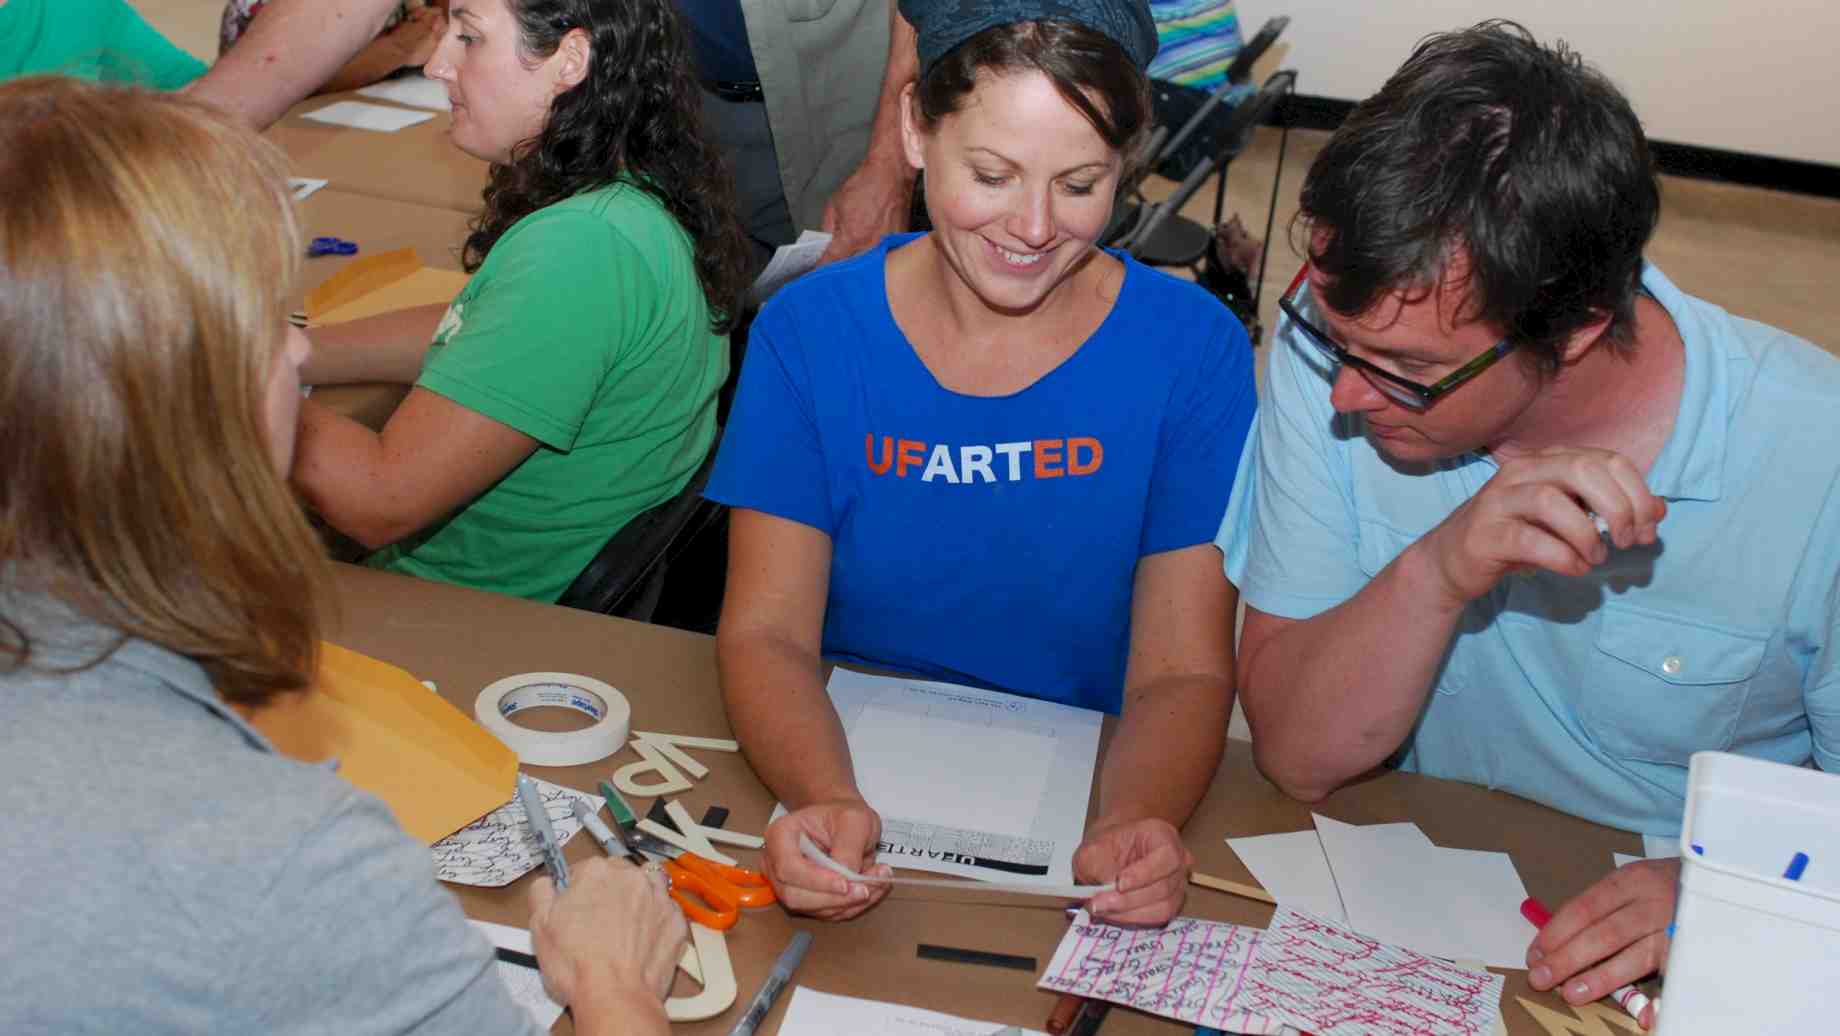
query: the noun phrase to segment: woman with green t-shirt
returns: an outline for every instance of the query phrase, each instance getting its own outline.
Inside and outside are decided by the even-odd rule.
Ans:
[[[425,71],[449,87],[455,145],[493,164],[484,206],[465,244],[464,262],[475,276],[449,307],[424,307],[312,331],[313,352],[302,372],[308,382],[401,381],[416,385],[379,434],[308,400],[301,413],[294,484],[331,525],[373,551],[368,565],[550,602],[557,598],[605,542],[632,517],[679,492],[708,453],[715,435],[716,396],[727,375],[728,338],[746,283],[746,247],[722,161],[699,133],[700,96],[671,0],[473,0],[453,8],[449,29]]]
[[[160,89],[179,89],[205,73],[205,63],[178,48],[139,16],[124,0],[0,0],[0,81],[36,74],[58,74],[99,81],[130,83]]]

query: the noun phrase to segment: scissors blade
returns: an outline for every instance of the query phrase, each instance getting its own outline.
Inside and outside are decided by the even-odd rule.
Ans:
[[[549,873],[558,889],[566,888],[568,881],[568,867],[546,808],[534,784],[526,777],[520,774],[517,779],[517,795],[525,810],[529,825],[536,836]]]

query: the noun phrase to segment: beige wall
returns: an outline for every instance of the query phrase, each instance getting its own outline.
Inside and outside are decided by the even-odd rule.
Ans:
[[[1627,92],[1654,139],[1840,165],[1840,64],[1833,55],[1840,44],[1840,6],[1829,0],[1576,0],[1496,0],[1240,0],[1241,18],[1249,30],[1277,13],[1291,16],[1276,62],[1300,71],[1300,93],[1355,100],[1374,92],[1422,35],[1495,17],[1515,17],[1542,39],[1563,38]]]

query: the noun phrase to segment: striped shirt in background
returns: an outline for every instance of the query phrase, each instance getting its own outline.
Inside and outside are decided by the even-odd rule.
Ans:
[[[1161,48],[1147,70],[1151,78],[1209,90],[1224,82],[1226,69],[1243,44],[1235,0],[1150,0],[1151,12],[1157,26]]]

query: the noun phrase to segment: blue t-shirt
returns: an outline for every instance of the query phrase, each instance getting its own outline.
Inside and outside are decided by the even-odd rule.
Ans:
[[[826,655],[1116,713],[1121,707],[1135,563],[1142,556],[1210,542],[1230,491],[1236,463],[1256,408],[1251,348],[1241,324],[1206,291],[1120,256],[1127,269],[1118,298],[1099,328],[1071,357],[1019,393],[975,398],[942,388],[900,331],[889,308],[884,267],[889,252],[917,237],[896,234],[860,257],[816,270],[775,295],[754,323],[734,410],[708,490],[709,498],[807,524],[829,535],[834,551],[822,644]]]
[[[1406,769],[1500,788],[1606,825],[1667,837],[1680,830],[1689,755],[1698,750],[1719,750],[1840,771],[1840,450],[1840,361],[1806,342],[1684,294],[1651,265],[1642,284],[1672,318],[1685,347],[1682,394],[1673,430],[1646,476],[1647,486],[1669,504],[1656,547],[1613,550],[1607,562],[1581,578],[1540,570],[1515,574],[1466,607],[1401,765]],[[1473,453],[1421,465],[1390,464],[1365,437],[1360,414],[1334,414],[1320,354],[1286,320],[1273,343],[1264,407],[1220,534],[1228,573],[1251,608],[1289,619],[1308,619],[1352,597],[1399,554],[1481,489],[1499,468],[1487,454]]]

